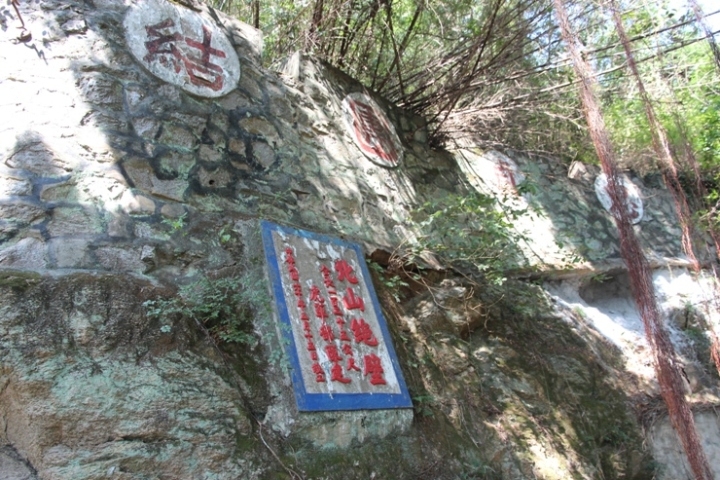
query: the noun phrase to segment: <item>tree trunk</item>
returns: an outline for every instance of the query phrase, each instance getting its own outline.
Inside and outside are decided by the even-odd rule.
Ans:
[[[696,0],[688,0],[689,5],[691,6],[696,17],[698,23],[705,34],[713,54],[718,71],[720,72],[720,49],[715,40],[713,33],[707,24],[702,9]]]
[[[660,168],[665,182],[673,197],[676,211],[682,230],[682,246],[685,253],[692,264],[693,270],[697,272],[701,269],[694,252],[692,242],[691,215],[686,196],[679,181],[677,172],[676,163],[671,152],[666,132],[662,124],[658,121],[652,101],[641,78],[619,10],[616,0],[611,0],[610,5],[616,30],[626,55],[627,64],[636,82],[641,100],[643,104],[651,133],[653,148],[660,163]]]
[[[318,33],[323,17],[324,0],[316,0],[313,12],[313,15],[306,39],[305,50],[310,51],[314,50],[318,43]]]
[[[628,268],[632,292],[644,325],[646,337],[653,353],[655,370],[659,381],[662,396],[667,406],[671,423],[678,434],[696,479],[701,480],[712,480],[713,476],[695,428],[694,417],[686,400],[680,368],[676,360],[673,346],[662,324],[659,310],[656,302],[651,269],[626,213],[626,193],[620,184],[612,145],[594,91],[597,87],[597,82],[591,74],[591,67],[580,53],[562,0],[553,0],[561,31],[576,74],[580,81],[580,95],[591,138],[608,180],[608,192],[612,201],[611,211],[619,231],[621,254]]]
[[[665,129],[658,120],[650,97],[646,90],[635,61],[628,37],[624,28],[617,0],[611,0],[610,4],[616,29],[626,54],[627,62],[632,74],[635,79],[651,132],[654,150],[660,162],[661,171],[666,185],[673,196],[675,207],[680,223],[682,231],[682,243],[683,249],[690,260],[695,272],[700,272],[700,265],[694,253],[692,243],[691,213],[686,196],[679,181],[676,164],[671,151]],[[720,341],[713,325],[709,323],[706,325],[711,337],[711,358],[720,374]],[[699,172],[695,171],[696,177],[699,181]],[[717,238],[712,234],[713,239],[717,245]]]
[[[253,24],[254,28],[259,29],[260,27],[260,0],[253,0],[252,5],[252,12]]]

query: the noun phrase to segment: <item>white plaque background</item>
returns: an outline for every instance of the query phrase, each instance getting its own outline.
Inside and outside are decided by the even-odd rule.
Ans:
[[[390,340],[383,337],[372,300],[355,251],[311,239],[275,231],[271,235],[280,272],[282,285],[295,344],[307,393],[385,393],[400,394],[401,390],[385,342]],[[386,385],[371,385],[368,378],[361,372],[345,373],[353,381],[349,384],[332,382],[330,372],[327,368],[329,362],[322,348],[325,344],[317,334],[317,322],[309,299],[310,289],[313,284],[319,287],[329,306],[327,293],[320,270],[322,264],[327,265],[332,271],[334,260],[345,259],[353,268],[354,273],[359,282],[352,286],[364,300],[365,310],[362,317],[369,325],[379,343],[376,348],[352,342],[356,360],[362,371],[364,355],[373,353],[381,359]],[[293,282],[289,275],[285,261],[285,249],[288,245],[295,250],[294,256],[299,273],[308,314],[314,327],[317,350],[320,364],[325,366],[326,383],[318,383],[311,367],[313,363],[305,346],[306,344],[296,298],[292,286]],[[338,281],[337,276],[333,273],[336,288],[340,297],[346,283]],[[351,338],[350,318],[357,315],[346,311],[345,316],[347,330]],[[336,325],[329,307],[331,319],[327,322]],[[336,338],[336,346],[341,344]]]

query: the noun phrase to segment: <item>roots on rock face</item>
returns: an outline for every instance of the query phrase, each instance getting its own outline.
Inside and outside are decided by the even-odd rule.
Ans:
[[[684,395],[680,368],[676,363],[674,350],[662,325],[656,301],[649,265],[626,213],[626,194],[620,183],[613,148],[594,91],[598,88],[590,67],[577,48],[577,38],[571,26],[562,0],[553,0],[559,21],[562,35],[567,45],[576,74],[580,80],[580,95],[590,134],[603,169],[608,179],[608,192],[613,202],[612,211],[620,235],[621,253],[629,271],[632,292],[643,322],[647,339],[653,351],[655,367],[663,398],[667,405],[671,421],[680,438],[694,474],[698,480],[712,479],[712,474],[696,430],[693,415]]]

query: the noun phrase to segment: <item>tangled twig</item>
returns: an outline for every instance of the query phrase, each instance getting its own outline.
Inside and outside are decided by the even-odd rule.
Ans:
[[[285,464],[265,440],[262,433],[263,429],[263,424],[259,421],[257,421],[259,428],[258,430],[260,438],[262,442],[276,460],[290,476],[291,479],[296,480],[304,480],[302,476],[287,466]]]
[[[32,39],[32,34],[26,29],[25,23],[19,10],[19,0],[12,0],[10,2],[14,9],[17,15],[21,25],[20,30],[21,28],[21,34],[17,38],[18,41],[25,43]]]

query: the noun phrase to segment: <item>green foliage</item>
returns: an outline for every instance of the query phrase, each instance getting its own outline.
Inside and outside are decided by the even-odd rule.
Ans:
[[[263,32],[265,63],[276,67],[294,52],[300,50],[330,63],[390,100],[427,117],[439,129],[445,121],[444,114],[452,110],[480,112],[480,123],[492,118],[494,129],[483,129],[489,134],[507,138],[504,131],[511,130],[519,138],[530,128],[539,131],[532,115],[523,117],[524,123],[517,128],[506,117],[510,109],[521,114],[531,111],[527,86],[536,91],[547,85],[546,78],[555,76],[553,72],[537,66],[544,64],[561,49],[556,37],[552,12],[543,2],[519,0],[480,2],[468,0],[450,0],[439,2],[400,0],[385,2],[374,0],[310,0],[293,2],[285,0],[257,1],[211,0],[211,4],[246,22],[256,24]],[[464,120],[472,117],[461,118],[454,128],[461,126],[476,133],[479,129]],[[564,122],[565,113],[542,118]],[[548,139],[551,135],[532,135],[533,140]],[[541,101],[542,105],[550,105],[547,96]],[[432,138],[438,141],[443,136],[438,134]]]
[[[400,289],[403,287],[407,287],[410,285],[405,281],[396,273],[387,273],[385,269],[379,264],[372,261],[367,261],[369,268],[377,273],[384,287],[389,290],[395,301],[400,302]]]
[[[433,417],[434,415],[433,407],[435,402],[434,396],[427,394],[418,395],[412,396],[413,405],[416,416],[417,415],[420,417]]]
[[[667,133],[678,163],[682,164],[689,146],[703,167],[715,174],[720,163],[720,80],[709,48],[706,42],[693,43],[681,49],[674,49],[677,43],[696,37],[697,33],[692,27],[673,31],[671,37],[657,36],[633,44],[642,79],[660,122]],[[625,165],[640,170],[655,170],[655,155],[652,150],[652,139],[644,108],[637,91],[636,80],[628,75],[625,69],[621,69],[606,78],[603,84],[605,92],[604,116],[618,154]],[[638,62],[648,56],[647,51],[656,52],[664,49],[673,49],[668,53],[646,62]],[[644,19],[646,31],[658,27],[662,19]],[[637,29],[639,24],[626,20],[627,25]],[[624,62],[624,55],[618,55],[618,60]],[[632,15],[640,15],[640,10]]]
[[[41,276],[37,273],[33,272],[15,271],[7,271],[3,272],[0,272],[0,288],[9,288],[17,292],[22,292],[36,285],[40,282]]]
[[[610,275],[606,273],[597,273],[599,274],[592,275],[590,278],[590,282],[593,283],[604,283],[608,281],[613,279],[614,278]]]
[[[705,127],[698,131],[698,149],[702,163],[717,172],[720,165],[720,91],[711,96],[709,94],[706,100],[698,110],[696,119],[697,127]]]
[[[230,227],[226,225],[223,227],[218,234],[218,239],[221,244],[225,244],[231,241],[232,239],[232,231]]]
[[[461,268],[470,267],[479,272],[492,284],[499,285],[505,281],[504,272],[520,267],[522,256],[515,246],[523,236],[513,230],[513,223],[525,210],[501,210],[496,199],[474,192],[466,195],[454,195],[425,203],[412,214],[415,226],[419,233],[409,246],[409,254],[411,262],[427,254],[435,255],[446,264]]]
[[[253,281],[248,278],[230,278],[210,279],[204,276],[198,280],[180,288],[177,296],[144,301],[147,317],[160,319],[163,324],[160,330],[167,334],[171,328],[169,322],[176,316],[192,319],[206,328],[218,340],[224,342],[250,345],[256,342],[252,332],[252,320],[256,310],[267,304],[267,293],[261,281]]]
[[[171,233],[175,233],[181,230],[185,227],[185,220],[187,215],[186,213],[181,216],[176,218],[164,218],[161,222],[166,225],[170,228]]]
[[[277,66],[298,49],[336,66],[391,101],[424,116],[429,121],[432,139],[439,144],[450,134],[468,132],[481,144],[547,153],[571,161],[596,162],[596,155],[586,130],[572,70],[567,61],[565,46],[560,40],[553,9],[545,2],[517,0],[490,2],[451,0],[440,2],[398,0],[383,3],[376,0],[270,0],[264,1],[212,0],[208,3],[263,30],[265,64]],[[625,24],[648,90],[654,102],[676,148],[686,136],[705,163],[718,161],[720,109],[716,101],[718,81],[708,49],[692,19],[691,11],[674,11],[680,4],[664,0],[637,5],[620,1]],[[565,2],[581,42],[585,45],[583,53],[599,75],[608,124],[619,153],[628,166],[654,165],[649,133],[635,84],[624,65],[626,61],[607,6],[579,0]],[[675,113],[686,132],[682,134],[676,124]]]
[[[573,313],[579,318],[583,320],[587,321],[587,315],[583,307],[579,306],[574,306],[572,309]]]

